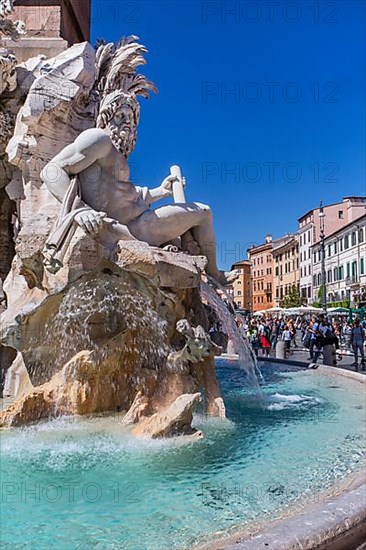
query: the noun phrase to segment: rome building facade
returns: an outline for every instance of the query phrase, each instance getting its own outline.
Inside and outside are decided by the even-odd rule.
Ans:
[[[273,240],[271,235],[267,235],[264,243],[258,246],[253,246],[247,250],[251,267],[251,280],[252,284],[251,288],[252,296],[252,309],[254,312],[271,308],[273,305]]]
[[[326,295],[328,307],[342,305],[346,307],[350,306],[361,307],[366,306],[366,215],[363,215],[336,231],[325,237],[325,261],[326,283]],[[322,250],[321,242],[312,247],[313,269],[313,302],[320,301],[322,289],[322,270],[321,266]]]
[[[299,258],[300,262],[300,291],[302,300],[304,304],[314,302],[314,290],[313,281],[314,281],[312,248],[320,242],[320,207],[308,211],[298,219]],[[329,205],[323,206],[324,218],[324,232],[326,236],[332,234],[361,216],[365,212],[366,204],[366,197],[360,196],[344,197],[342,201]]]
[[[274,283],[275,293],[274,302],[276,306],[282,307],[284,298],[286,298],[295,286],[298,291],[300,287],[299,254],[299,244],[297,236],[293,235],[289,235],[284,237],[282,242],[273,249],[274,271]]]
[[[252,310],[252,296],[251,273],[251,262],[248,260],[242,260],[232,265],[232,270],[236,270],[238,273],[238,277],[233,281],[232,286],[232,297],[238,309]]]

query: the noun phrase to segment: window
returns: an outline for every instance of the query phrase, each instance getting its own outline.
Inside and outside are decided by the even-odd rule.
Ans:
[[[340,219],[344,219],[344,212],[341,210],[339,210],[338,213],[338,218]]]
[[[357,261],[353,261],[352,264],[352,277],[355,278],[357,277]]]
[[[275,271],[275,275],[278,276],[279,274],[279,268],[280,267],[276,266]]]
[[[342,265],[343,266],[339,266],[339,273],[338,280],[343,280],[344,278],[344,266]]]
[[[328,257],[332,256],[331,255],[331,245],[328,245]]]
[[[344,248],[345,250],[349,248],[349,235],[346,235],[344,238]]]
[[[239,291],[237,292],[238,296],[241,296],[243,294],[241,293],[243,292]]]
[[[362,243],[364,240],[364,232],[363,228],[360,228],[359,231],[359,243]]]
[[[236,280],[236,283],[241,285],[242,283],[242,281],[240,280]]]
[[[347,263],[346,266],[346,277],[350,277],[350,263]]]
[[[352,235],[351,240],[352,246],[356,246],[356,232],[352,232]]]
[[[332,272],[333,271],[329,270],[328,269],[327,278],[328,283],[331,283],[332,281]]]
[[[364,258],[361,258],[360,261],[360,273],[361,275],[365,274],[365,271]]]
[[[334,245],[334,254],[337,254],[337,242],[335,242]]]
[[[241,306],[242,304],[241,300],[240,302],[239,300],[237,303],[238,306]]]
[[[339,269],[336,267],[335,269],[334,267],[333,274],[333,278],[335,282],[338,280],[338,273]]]

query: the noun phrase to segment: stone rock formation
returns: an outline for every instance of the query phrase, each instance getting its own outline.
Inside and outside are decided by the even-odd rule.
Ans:
[[[16,357],[11,365],[7,371],[5,381],[3,394],[5,398],[18,398],[23,396],[30,392],[33,388],[29,378],[29,375],[23,360],[22,354],[18,352]]]
[[[1,415],[0,422],[7,427],[32,422],[62,414],[86,414],[131,409],[126,421],[138,421],[142,415],[153,414],[168,406],[182,394],[202,392],[210,414],[219,414],[215,401],[220,395],[214,369],[214,352],[206,350],[201,361],[191,361],[189,355],[184,354],[184,360],[179,363],[172,361],[172,350],[187,346],[175,328],[180,317],[189,317],[192,323],[205,318],[205,309],[200,299],[198,287],[200,273],[196,258],[185,255],[177,262],[176,254],[164,252],[162,263],[168,263],[171,257],[172,273],[176,268],[181,276],[169,277],[170,287],[160,286],[154,273],[160,270],[153,250],[149,250],[143,261],[141,249],[137,252],[135,265],[131,249],[127,246],[128,269],[101,257],[97,266],[90,263],[88,272],[81,249],[77,255],[77,241],[70,254],[70,262],[64,269],[67,275],[61,277],[44,273],[42,288],[29,288],[20,273],[13,272],[7,283],[18,292],[9,293],[9,306],[3,317],[5,328],[2,338],[5,344],[21,351],[34,388]],[[181,280],[190,281],[191,288],[181,289]],[[144,274],[142,267],[152,275],[151,279]],[[37,400],[37,405],[33,411],[32,406]]]
[[[123,418],[121,423],[124,425],[128,425],[138,423],[144,416],[146,418],[149,405],[149,401],[147,397],[143,395],[141,391],[139,391],[136,396],[130,408],[127,412]]]
[[[201,401],[201,393],[194,394],[184,394],[179,396],[171,405],[139,423],[133,430],[133,434],[139,437],[145,437],[154,439],[179,435],[191,435],[198,432],[191,426],[193,418],[193,411]]]

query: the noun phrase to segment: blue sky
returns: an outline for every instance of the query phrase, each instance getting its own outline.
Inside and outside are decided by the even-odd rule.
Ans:
[[[298,0],[294,2],[270,1],[155,1],[93,0],[92,42],[101,37],[113,42],[124,35],[137,34],[148,49],[147,65],[141,69],[159,87],[159,94],[148,101],[141,99],[142,109],[137,148],[131,159],[133,181],[155,187],[167,175],[172,164],[180,164],[187,179],[187,200],[207,202],[214,210],[220,264],[224,268],[244,256],[248,245],[262,242],[266,233],[272,233],[275,237],[296,230],[298,217],[322,200],[327,203],[336,202],[343,196],[365,194],[365,4],[363,0],[327,1]]]

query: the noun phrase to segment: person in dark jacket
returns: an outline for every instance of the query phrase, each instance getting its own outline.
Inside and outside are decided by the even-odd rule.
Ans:
[[[354,353],[355,361],[353,365],[355,368],[355,370],[358,370],[358,352],[360,352],[361,358],[361,364],[362,370],[365,370],[365,359],[364,348],[365,332],[360,323],[358,319],[356,319],[353,324],[351,335],[351,342]]]

